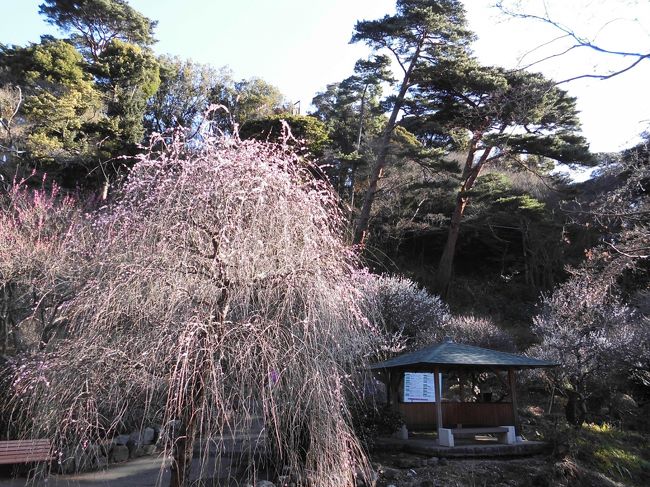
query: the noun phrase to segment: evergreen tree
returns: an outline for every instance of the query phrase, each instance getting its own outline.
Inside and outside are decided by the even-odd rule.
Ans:
[[[98,86],[104,95],[108,118],[102,128],[110,139],[105,148],[107,157],[133,152],[136,144],[142,141],[144,134],[144,118],[148,99],[156,93],[160,84],[159,64],[149,49],[115,39],[103,51],[92,68]]]
[[[397,124],[399,114],[410,89],[416,83],[414,76],[416,70],[420,70],[427,66],[435,66],[441,59],[452,58],[465,50],[472,36],[466,27],[465,14],[462,4],[456,0],[398,0],[396,6],[397,14],[377,20],[357,22],[352,42],[363,41],[377,51],[385,50],[390,51],[402,70],[403,75],[396,94],[389,99],[392,109],[377,149],[377,156],[371,171],[368,185],[361,210],[355,223],[354,242],[359,244],[363,241],[369,223],[371,211],[381,175],[387,163],[391,135]]]
[[[390,69],[390,59],[386,56],[381,55],[357,61],[355,65],[355,74],[338,83],[329,84],[325,91],[317,94],[311,103],[317,108],[313,115],[325,123],[329,131],[331,143],[325,162],[330,179],[341,197],[348,200],[354,206],[354,193],[359,169],[366,166],[372,159],[372,145],[380,134],[385,122],[384,111],[380,99],[382,92],[382,83],[392,81]]]
[[[470,58],[443,61],[431,69],[419,69],[415,75],[418,85],[412,99],[405,104],[407,115],[402,122],[425,142],[432,145],[442,145],[465,153],[455,206],[451,219],[448,237],[437,271],[437,290],[442,294],[446,293],[451,278],[453,261],[462,218],[470,199],[470,192],[484,168],[513,155],[541,156],[568,163],[589,162],[590,156],[585,139],[578,134],[579,123],[574,99],[541,74],[518,71],[507,71],[501,68],[483,67]],[[526,165],[526,158],[519,158],[520,163]]]
[[[117,40],[145,47],[154,44],[153,30],[157,23],[149,19],[128,5],[127,0],[46,0],[40,7],[40,13],[46,16],[48,23],[58,26],[62,31],[71,33],[70,39],[76,45],[89,61],[97,62],[104,50],[108,48],[112,41]]]
[[[15,123],[21,127],[14,130],[14,135],[21,133],[12,142],[13,149],[7,158],[17,162],[14,157],[19,154],[23,160],[29,159],[31,164],[57,174],[71,166],[84,167],[94,159],[96,138],[91,127],[101,119],[101,96],[88,72],[82,56],[70,43],[45,36],[41,43],[22,47],[4,47],[0,49],[0,86],[20,91],[22,102],[15,106]]]

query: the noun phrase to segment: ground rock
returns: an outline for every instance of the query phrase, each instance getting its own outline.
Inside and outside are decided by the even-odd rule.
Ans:
[[[156,453],[156,447],[154,444],[150,444],[142,447],[143,455],[147,455],[148,456],[152,455]]]
[[[118,435],[113,439],[113,443],[117,445],[126,445],[129,440],[129,435]]]
[[[125,445],[114,445],[111,451],[109,459],[113,463],[120,463],[129,460],[129,448]]]
[[[394,480],[394,479],[398,478],[400,472],[396,469],[388,467],[382,467],[381,471],[384,478],[388,480]]]
[[[156,434],[154,429],[150,427],[144,429],[141,438],[143,446],[144,445],[149,445],[154,443]]]
[[[105,441],[101,441],[98,445],[99,449],[99,455],[103,456],[108,457],[110,453],[110,451],[114,443],[113,442],[108,440],[103,440]]]
[[[430,466],[434,466],[438,465],[439,461],[439,458],[437,457],[430,457],[432,458],[428,459],[427,464]]]
[[[159,443],[161,439],[161,436],[162,426],[158,424],[155,424],[151,426],[154,431],[154,443]]]

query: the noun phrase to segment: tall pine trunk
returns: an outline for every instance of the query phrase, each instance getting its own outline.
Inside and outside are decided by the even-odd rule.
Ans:
[[[456,199],[456,205],[451,220],[447,238],[444,249],[439,262],[435,280],[437,293],[443,298],[447,297],[453,269],[453,264],[456,246],[465,209],[469,201],[468,197],[463,195],[463,192],[459,192]]]
[[[376,195],[379,180],[382,176],[386,164],[391,138],[396,125],[398,115],[401,109],[411,82],[413,72],[419,60],[422,47],[426,38],[426,33],[421,36],[420,41],[405,73],[390,116],[382,135],[378,154],[370,174],[368,187],[365,193],[363,203],[358,217],[355,223],[354,229],[353,244],[363,244],[369,224],[372,206]]]
[[[457,243],[463,216],[466,208],[470,200],[468,193],[473,187],[483,167],[487,162],[493,147],[489,146],[485,148],[478,161],[474,163],[478,145],[483,135],[482,133],[476,133],[472,139],[463,172],[463,183],[457,195],[455,208],[451,218],[449,231],[444,249],[440,259],[435,279],[436,292],[445,299],[448,295],[453,271],[453,265]]]

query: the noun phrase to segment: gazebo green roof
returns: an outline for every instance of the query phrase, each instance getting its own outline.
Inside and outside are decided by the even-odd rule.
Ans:
[[[409,368],[425,368],[433,365],[450,368],[461,367],[490,367],[519,369],[532,368],[553,367],[559,364],[525,356],[453,342],[449,339],[445,341],[413,352],[400,355],[388,360],[372,365],[370,369]]]

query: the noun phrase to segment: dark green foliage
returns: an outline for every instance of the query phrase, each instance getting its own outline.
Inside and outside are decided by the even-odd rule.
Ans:
[[[125,0],[48,0],[40,6],[40,12],[47,16],[49,22],[60,27],[65,32],[70,33],[69,41],[76,46],[87,61],[86,71],[91,73],[97,88],[102,94],[104,117],[92,121],[87,130],[97,134],[98,143],[96,148],[103,174],[109,179],[106,162],[122,155],[133,155],[144,136],[144,118],[147,101],[157,90],[160,83],[158,63],[149,47],[154,42],[153,33],[155,23],[130,7]],[[121,164],[110,164],[116,170]]]
[[[406,103],[407,116],[403,123],[425,143],[435,145],[445,145],[453,149],[478,150],[488,147],[494,149],[490,156],[491,160],[518,154],[542,156],[568,163],[583,163],[592,161],[585,139],[578,134],[579,126],[575,99],[541,74],[522,71],[511,72],[501,68],[481,66],[471,58],[457,58],[417,72],[418,87],[412,101]],[[477,140],[457,139],[458,130],[468,131]]]
[[[372,21],[362,21],[357,23],[351,42],[363,41],[375,50],[386,50],[390,52],[403,71],[403,76],[393,96],[389,97],[386,104],[392,108],[377,148],[377,156],[371,169],[361,208],[355,222],[353,242],[359,244],[365,240],[371,216],[371,212],[382,173],[387,165],[392,133],[395,129],[400,112],[409,95],[409,89],[417,83],[416,73],[445,59],[457,56],[465,52],[472,37],[465,24],[465,13],[461,3],[454,0],[435,1],[431,0],[398,0],[395,15]]]
[[[153,32],[156,22],[150,20],[128,5],[127,0],[46,0],[40,7],[40,13],[46,16],[49,23],[58,26],[64,32],[72,33],[70,38],[79,49],[91,60],[98,61],[100,56],[113,40],[118,40],[128,43],[143,46],[149,46],[154,43]]]
[[[147,49],[115,39],[111,41],[91,69],[96,76],[97,84],[104,94],[109,122],[105,127],[110,136],[109,153],[115,155],[121,153],[132,151],[134,146],[143,140],[144,132],[144,117],[148,99],[155,94],[160,84],[159,65],[152,53]]]
[[[525,167],[527,156],[546,157],[568,163],[592,161],[585,139],[578,134],[579,126],[574,98],[569,97],[551,81],[539,74],[482,66],[470,57],[461,57],[443,61],[427,70],[419,69],[415,76],[418,80],[417,94],[405,105],[408,115],[403,122],[426,144],[466,153],[458,185],[455,207],[451,215],[447,240],[436,271],[436,289],[443,297],[449,292],[457,243],[464,215],[472,197],[472,191],[482,171],[501,159],[514,158]]]
[[[148,47],[153,43],[152,30],[155,24],[134,10],[123,0],[48,0],[40,6],[49,22],[72,34],[68,39],[58,40],[45,35],[40,43],[24,47],[0,47],[0,85],[3,113],[17,109],[10,122],[3,123],[2,140],[3,151],[10,161],[11,171],[41,169],[52,175],[68,188],[82,186],[95,189],[98,184],[107,184],[114,176],[114,169],[123,164],[110,162],[118,156],[134,154],[144,135],[143,122],[147,101],[156,91],[160,83],[158,63]]]
[[[313,115],[323,121],[328,127],[330,142],[325,160],[328,176],[342,198],[352,205],[355,200],[355,191],[358,181],[367,176],[368,166],[373,157],[373,147],[385,124],[384,107],[381,103],[382,83],[393,81],[389,68],[390,60],[387,56],[379,55],[366,60],[359,60],[355,65],[355,74],[338,83],[329,84],[325,91],[317,94],[311,102],[317,108]]]
[[[397,431],[404,423],[403,419],[400,414],[391,407],[361,400],[351,401],[351,419],[353,430],[363,446],[366,450],[371,450],[375,447],[375,443],[378,438],[383,437],[390,436]]]
[[[365,20],[357,23],[355,29],[352,42],[364,41],[375,49],[387,48],[398,57],[412,58],[418,45],[433,52],[449,48],[453,45],[465,45],[472,39],[472,34],[465,26],[465,13],[461,3],[455,0],[398,0],[396,6],[397,13],[393,16],[386,16],[381,19],[370,21]]]
[[[381,83],[393,81],[389,70],[390,60],[387,56],[382,55],[373,57],[367,60],[358,60],[355,66],[355,74],[338,83],[328,84],[324,92],[317,93],[312,102],[316,109],[312,114],[328,125],[333,148],[337,153],[346,155],[355,152],[361,153],[363,148],[366,152],[368,143],[379,135],[385,120],[383,116],[384,107],[380,103],[380,98],[382,91]]]
[[[300,147],[304,146],[310,154],[317,157],[321,155],[328,141],[328,135],[324,124],[314,117],[309,116],[282,114],[284,115],[275,115],[265,118],[250,120],[242,124],[239,134],[242,139],[249,139],[266,140]]]
[[[88,72],[83,58],[72,45],[64,41],[45,37],[40,44],[33,44],[27,47],[13,47],[0,49],[0,85],[21,87],[23,102],[19,107],[16,130],[20,132],[20,138],[15,142],[18,148],[25,152],[19,153],[22,159],[29,158],[37,162],[40,166],[54,164],[53,168],[86,164],[95,154],[94,144],[95,134],[88,128],[101,119],[101,96]]]

